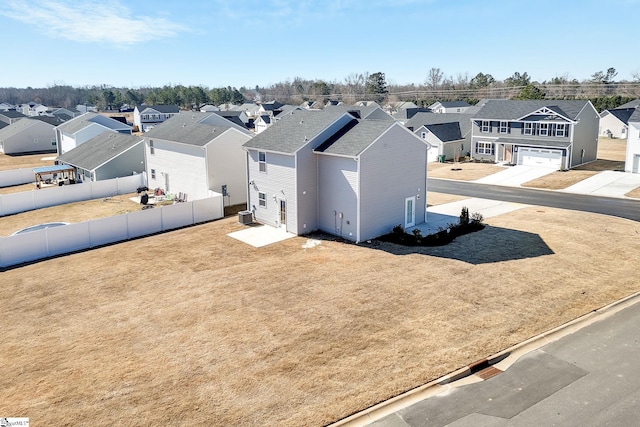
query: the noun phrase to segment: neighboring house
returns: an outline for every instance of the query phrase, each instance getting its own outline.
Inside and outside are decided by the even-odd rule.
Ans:
[[[304,102],[300,104],[300,107],[304,109],[311,110],[316,110],[324,108],[325,105],[317,101],[304,101]],[[327,101],[326,105],[337,105],[341,103],[338,103],[340,102],[328,100],[330,101]]]
[[[59,156],[69,151],[105,131],[126,134],[132,134],[132,127],[103,115],[92,112],[88,112],[74,118],[57,126],[55,132]]]
[[[144,143],[142,137],[133,135],[110,132],[103,132],[75,148],[59,156],[55,161],[59,164],[74,166],[77,179],[84,181],[98,181],[128,176],[141,173],[145,171]]]
[[[405,124],[413,117],[418,113],[429,113],[432,111],[428,108],[414,107],[408,107],[406,108],[402,108],[392,111],[391,115],[394,119],[402,124]]]
[[[471,158],[520,165],[533,165],[565,169],[596,160],[598,144],[598,129],[599,115],[589,100],[490,100],[472,117]]]
[[[37,116],[42,115],[47,113],[48,107],[38,103],[33,102],[29,102],[29,103],[16,106],[16,110],[20,112],[26,116]]]
[[[247,124],[249,123],[249,119],[244,111],[237,110],[229,110],[225,111],[212,111],[216,114],[242,127],[247,128]]]
[[[0,111],[4,111],[15,110],[15,106],[11,104],[5,102],[1,102],[3,103],[0,103]]]
[[[245,144],[248,158],[249,199],[248,206],[256,221],[299,235],[321,230],[355,242],[361,242],[390,232],[395,225],[410,227],[425,221],[426,203],[426,174],[427,144],[394,120],[369,120],[357,119],[342,108],[332,107],[321,111],[300,110],[292,112]]]
[[[0,153],[8,154],[38,153],[43,152],[56,152],[56,143],[54,130],[55,126],[37,118],[26,118],[14,122],[0,130]]]
[[[69,120],[81,114],[80,112],[74,109],[58,108],[51,110],[50,114],[54,116],[59,118],[61,122],[64,122]]]
[[[246,173],[246,155],[241,146],[253,136],[247,129],[224,118],[213,112],[182,112],[144,134],[148,187],[153,189],[160,188],[166,193],[186,193],[189,200],[208,198],[214,192],[223,194],[226,206],[246,203],[247,178]]]
[[[208,104],[203,106],[198,110],[201,112],[205,112],[220,111],[220,108],[217,107],[213,105]]]
[[[272,116],[272,117],[276,115],[277,115],[277,111],[285,104],[280,103],[276,101],[272,101],[268,102],[264,102],[260,104],[259,103],[259,108],[257,114],[259,115],[268,114]]]
[[[267,129],[272,123],[271,117],[267,114],[263,114],[258,117],[254,122],[254,130],[256,134],[258,134]]]
[[[381,106],[375,101],[358,101],[354,103],[354,106],[359,107],[376,107],[381,108]]]
[[[137,127],[138,131],[142,132],[146,132],[161,123],[178,114],[180,111],[178,105],[143,105],[139,106],[136,106],[133,113],[134,119],[133,118],[134,127]]]
[[[353,116],[358,119],[381,120],[392,120],[394,119],[379,106],[375,103],[375,105],[361,106],[350,106],[344,105],[328,106],[324,108],[331,111],[337,111],[348,112]]]
[[[245,102],[239,106],[233,105],[228,106],[228,108],[219,108],[222,110],[240,111],[244,112],[246,116],[250,119],[256,118],[259,114],[260,105],[253,102]]]
[[[26,116],[20,112],[13,110],[9,110],[7,111],[0,111],[0,122],[4,123],[8,125],[13,123],[19,120],[28,117]]]
[[[428,107],[435,113],[464,113],[471,105],[464,101],[438,101]]]
[[[79,104],[76,106],[76,110],[81,114],[83,114],[89,112],[97,112],[97,111],[96,107],[90,104]]]
[[[625,168],[625,172],[640,173],[640,108],[637,108],[628,120],[628,126],[626,150]]]
[[[635,107],[631,108],[618,108],[604,111],[600,114],[599,131],[599,135],[610,138],[616,138],[627,139],[628,121],[632,114],[636,111]]]
[[[451,160],[458,156],[464,156],[468,155],[471,148],[471,115],[467,114],[451,113],[443,113],[439,114],[419,112],[406,122],[405,126],[416,134],[416,135],[430,143],[434,148],[429,151],[429,161],[437,161],[439,157],[445,155],[444,160]]]

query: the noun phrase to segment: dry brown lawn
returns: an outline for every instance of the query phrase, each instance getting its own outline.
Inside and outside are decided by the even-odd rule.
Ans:
[[[444,163],[432,162],[427,164],[428,177],[433,178],[438,178],[453,179],[467,181],[473,181],[495,173],[504,170],[504,167],[496,165],[492,163],[470,162],[459,162],[461,163],[448,162]]]
[[[0,236],[7,236],[14,232],[31,226],[49,222],[65,222],[74,223],[132,212],[142,209],[139,203],[129,200],[138,195],[135,193],[112,197],[90,200],[45,208],[2,217],[0,217]],[[33,191],[47,191],[46,189]]]
[[[7,155],[0,152],[0,170],[7,170],[25,168],[29,168],[45,166],[49,166],[54,164],[54,160],[48,158],[54,158],[58,155],[54,153],[32,154],[28,155]]]
[[[34,425],[202,425],[325,425],[487,356],[638,290],[637,266],[640,249],[639,223],[610,217],[539,207],[533,207],[489,219],[485,230],[462,237],[445,247],[408,250],[391,244],[353,245],[325,239],[314,248],[304,249],[305,236],[256,249],[225,235],[242,227],[232,218],[27,265],[3,272],[0,295],[3,305],[0,375],[3,397],[0,401],[0,413],[28,416]],[[447,200],[431,192],[432,204]]]

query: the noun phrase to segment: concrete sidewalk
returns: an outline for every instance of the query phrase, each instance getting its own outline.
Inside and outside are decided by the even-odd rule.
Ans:
[[[640,186],[640,174],[635,174],[626,172],[610,171],[604,171],[560,191],[574,193],[598,195],[616,197],[625,197],[625,194]]]
[[[505,170],[487,176],[474,181],[478,183],[499,185],[512,186],[519,186],[522,184],[552,173],[558,170],[557,169],[537,166],[532,166],[516,165],[514,166],[505,166]]]
[[[231,237],[237,240],[241,241],[254,247],[261,247],[294,237],[296,236],[282,229],[266,225],[254,225],[247,226],[241,230],[227,234],[227,236]]]

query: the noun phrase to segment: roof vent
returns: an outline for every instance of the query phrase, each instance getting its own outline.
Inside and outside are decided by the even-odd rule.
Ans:
[[[182,127],[186,127],[186,123],[183,123]]]
[[[303,124],[304,122],[301,118],[300,124]]]

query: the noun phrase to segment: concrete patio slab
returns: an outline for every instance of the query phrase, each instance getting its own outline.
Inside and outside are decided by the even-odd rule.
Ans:
[[[625,194],[640,186],[640,174],[634,174],[625,172],[611,171],[603,171],[598,174],[588,178],[569,187],[561,191],[575,193],[599,195],[617,197],[624,197]]]
[[[552,173],[558,169],[536,166],[531,166],[517,165],[515,166],[506,166],[504,170],[474,181],[478,183],[511,186],[519,186],[522,184]]]
[[[261,247],[291,238],[296,236],[295,234],[289,233],[282,229],[265,225],[252,225],[242,230],[227,234],[227,236],[231,237],[237,240],[241,241],[254,247]]]

